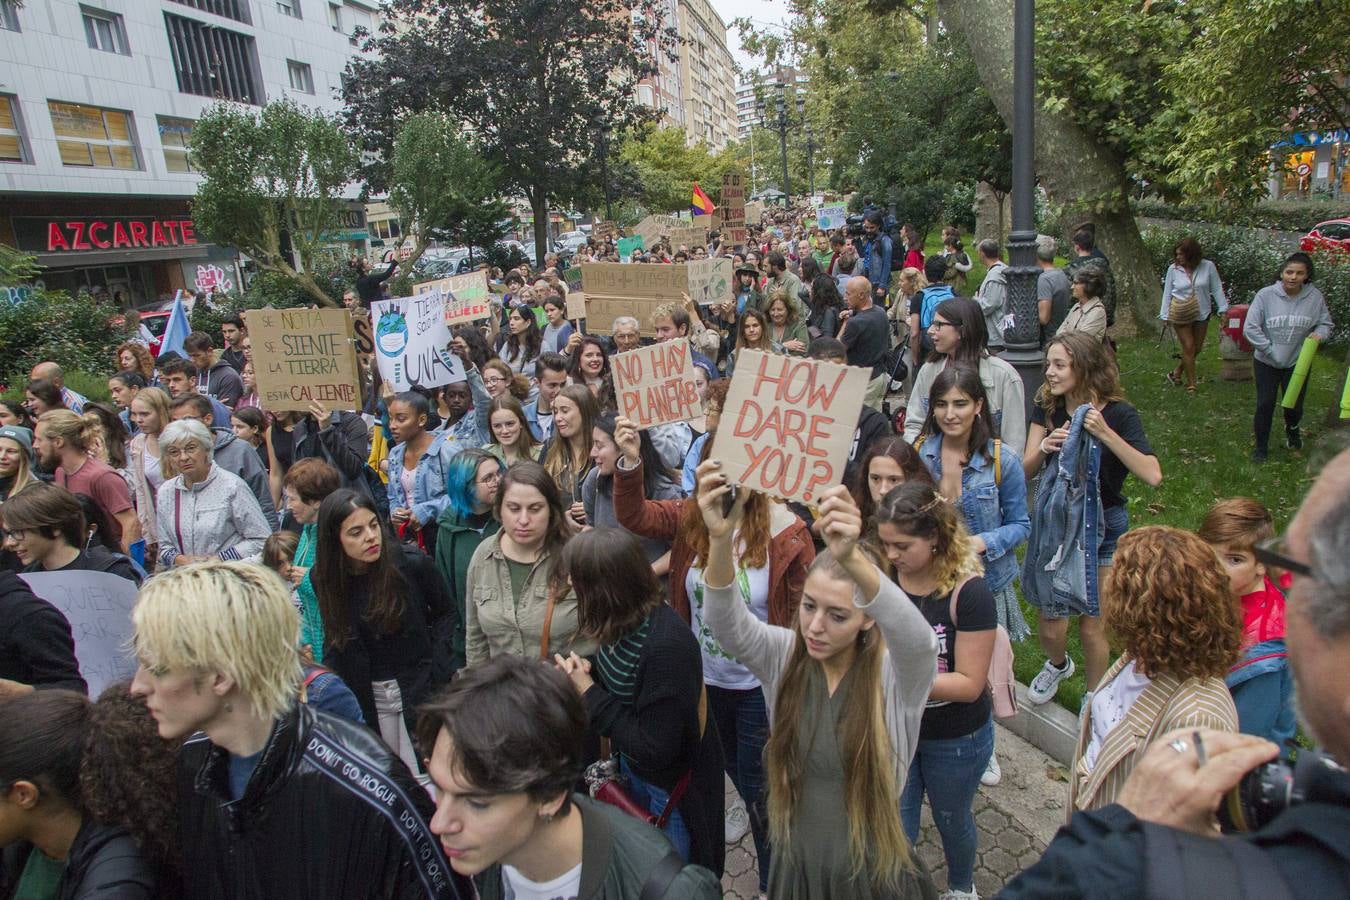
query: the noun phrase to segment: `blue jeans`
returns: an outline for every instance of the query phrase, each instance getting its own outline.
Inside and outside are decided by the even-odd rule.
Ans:
[[[665,809],[669,798],[669,793],[653,784],[643,781],[633,773],[626,759],[621,757],[621,772],[629,779],[629,795],[638,803],[646,807],[653,815],[660,816]],[[690,857],[690,835],[678,810],[672,809],[663,832],[687,863]]]
[[[920,740],[909,770],[901,801],[901,823],[912,846],[918,840],[922,799],[926,791],[936,826],[941,837],[948,873],[949,890],[969,891],[973,889],[973,873],[977,844],[977,829],[972,810],[973,799],[993,749],[994,733],[991,719],[971,734],[952,739]]]
[[[1119,538],[1128,530],[1129,522],[1128,509],[1124,505],[1103,509],[1104,528],[1097,556],[1097,566],[1101,568],[1112,566],[1114,554]]]
[[[764,753],[768,732],[767,708],[761,687],[742,691],[709,686],[707,688],[709,711],[717,726],[723,750],[725,769],[746,805],[758,861],[759,890],[766,893],[771,851],[767,835],[767,812],[764,776]]]

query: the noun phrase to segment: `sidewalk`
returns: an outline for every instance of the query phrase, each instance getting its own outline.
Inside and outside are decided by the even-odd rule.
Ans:
[[[975,880],[980,897],[990,898],[1013,876],[1037,860],[1062,821],[1068,785],[1050,776],[1061,767],[1048,756],[1001,726],[997,728],[996,744],[1003,775],[1002,782],[996,787],[980,787],[974,806],[979,835]],[[752,900],[758,895],[754,845],[748,834],[735,845],[728,847],[723,881],[724,897],[740,900]],[[940,891],[946,889],[946,870],[939,837],[926,808],[917,851],[920,857],[929,868]],[[735,796],[728,780],[728,805]]]

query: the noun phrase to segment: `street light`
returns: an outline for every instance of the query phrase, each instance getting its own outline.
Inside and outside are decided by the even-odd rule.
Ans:
[[[785,208],[790,205],[790,192],[788,174],[787,143],[787,108],[785,98],[786,84],[780,79],[777,83],[778,90],[777,105],[777,126],[779,131],[782,167],[782,187]]]
[[[814,141],[814,135],[812,126],[808,123],[805,127],[805,131],[807,140],[807,160],[809,189],[808,196],[814,197],[815,193],[814,188],[814,167],[813,163]]]
[[[1004,330],[1005,359],[1017,369],[1024,382],[1027,413],[1029,418],[1036,391],[1043,379],[1044,355],[1040,345],[1040,325],[1037,306],[1037,282],[1040,270],[1036,263],[1034,120],[1034,32],[1035,0],[1015,0],[1014,14],[1012,160],[1012,226],[1008,242],[1010,264],[1006,272],[1008,287],[1008,304],[1013,324]]]
[[[606,214],[606,220],[612,222],[614,218],[612,210],[611,189],[607,163],[609,123],[607,119],[600,115],[596,115],[589,120],[598,133],[602,182]]]

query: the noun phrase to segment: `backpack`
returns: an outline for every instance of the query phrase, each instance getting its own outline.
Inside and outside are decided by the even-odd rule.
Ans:
[[[1002,624],[998,623],[986,681],[992,698],[993,715],[997,718],[1009,718],[1015,716],[1018,711],[1015,689],[1015,678],[1013,668],[1014,654],[1009,634]],[[957,605],[960,589],[971,579],[967,578],[953,590],[950,602],[950,616],[954,629],[957,625]]]
[[[993,438],[994,452],[992,461],[993,465],[996,487],[1001,486],[1001,478],[1002,474],[1001,465],[1001,438]],[[926,435],[920,435],[916,440],[913,447],[916,453],[921,449],[926,438]],[[896,431],[903,432],[903,426]]]
[[[937,306],[944,300],[953,298],[955,295],[951,287],[947,285],[933,285],[922,290],[920,318],[920,329],[925,332],[931,325],[934,318]]]

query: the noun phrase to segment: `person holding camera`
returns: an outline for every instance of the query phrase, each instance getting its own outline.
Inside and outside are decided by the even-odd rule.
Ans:
[[[1253,897],[1344,897],[1350,885],[1350,776],[1335,760],[1350,759],[1350,702],[1345,689],[1350,677],[1350,449],[1336,456],[1317,478],[1283,538],[1258,545],[1257,556],[1263,564],[1288,571],[1292,579],[1288,595],[1286,638],[1304,728],[1321,750],[1302,750],[1295,765],[1267,765],[1280,754],[1277,745],[1258,737],[1187,726],[1161,735],[1146,751],[1111,806],[1076,813],[1047,848],[1040,861],[1013,879],[998,896],[1002,898],[1150,897],[1216,894]],[[1250,831],[1242,836],[1218,836],[1213,826],[1217,812],[1233,829]]]

